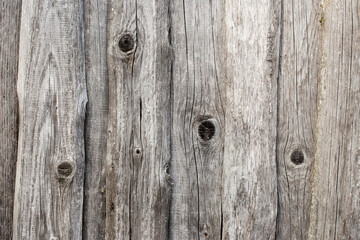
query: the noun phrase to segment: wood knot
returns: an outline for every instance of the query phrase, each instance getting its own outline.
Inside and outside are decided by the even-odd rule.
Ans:
[[[121,51],[126,54],[129,54],[134,50],[135,46],[135,42],[133,36],[131,34],[125,33],[127,34],[122,35],[119,40],[118,45]]]
[[[291,162],[295,164],[295,165],[299,165],[303,163],[305,159],[304,153],[300,149],[296,149],[291,153],[290,158]]]
[[[142,151],[141,147],[137,147],[133,148],[133,158],[137,159],[141,159],[142,155]]]
[[[61,161],[63,162],[59,162],[56,166],[56,168],[55,170],[57,179],[61,182],[66,181],[71,181],[75,171],[75,165],[73,162],[69,161]]]
[[[201,121],[198,127],[198,134],[201,139],[205,141],[209,141],[210,140],[214,137],[216,132],[216,128],[214,124],[211,120],[207,119],[209,120],[205,120]]]

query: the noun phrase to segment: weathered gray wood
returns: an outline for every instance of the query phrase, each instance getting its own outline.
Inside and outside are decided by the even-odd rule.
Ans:
[[[14,211],[13,239],[82,239],[82,219],[84,156],[84,125],[85,107],[87,100],[85,84],[85,78],[83,42],[83,10],[82,1],[63,0],[59,1],[30,1],[23,1],[20,35],[18,87],[20,122],[18,157],[17,164]]]
[[[360,193],[360,137],[360,60],[360,5],[358,1],[344,1],[336,0],[323,2],[323,11],[321,15],[322,31],[322,47],[321,75],[319,89],[319,115],[316,146],[314,189],[311,214],[310,239],[360,239],[360,203],[359,199]]]
[[[320,60],[319,35],[319,2],[309,0],[307,1],[282,1],[281,54],[278,94],[279,98],[278,113],[278,132],[277,149],[279,210],[277,220],[277,239],[307,239],[309,224],[311,201],[313,173],[313,161],[317,113],[317,83],[320,75],[318,64]]]
[[[109,99],[109,121],[107,148],[106,208],[106,239],[168,239],[169,204],[171,187],[171,181],[168,177],[167,170],[170,159],[170,91],[171,53],[169,45],[169,36],[168,1],[128,0],[123,1],[111,0],[108,7],[108,43]]]
[[[106,217],[105,198],[105,168],[107,125],[108,101],[108,83],[106,57],[106,34],[107,0],[84,0],[85,45],[86,65],[86,78],[88,98],[85,127],[85,146],[86,158],[84,196],[83,239],[105,239],[105,221]]]
[[[275,148],[276,143],[277,87],[279,31],[279,2],[266,0],[249,1],[227,1],[225,5],[225,16],[226,47],[227,51],[226,86],[225,137],[224,148],[222,205],[223,215],[223,239],[274,239],[275,235],[277,208],[277,190]]]
[[[16,90],[16,84],[18,65],[18,50],[20,23],[21,0],[15,0],[13,1],[1,1],[0,16],[0,239],[11,239],[12,233],[13,203],[14,199],[15,177],[15,171],[17,151],[18,125],[18,106]]]
[[[171,173],[174,182],[172,198],[170,230],[170,239],[221,239],[222,215],[221,188],[223,153],[224,125],[224,90],[225,74],[224,69],[225,47],[224,43],[225,37],[223,29],[224,5],[217,1],[199,1],[185,0],[185,1],[171,1],[171,42],[174,53],[172,95],[173,106],[172,129],[172,150]]]

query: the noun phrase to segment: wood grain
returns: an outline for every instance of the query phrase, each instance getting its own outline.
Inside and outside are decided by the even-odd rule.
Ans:
[[[169,42],[169,32],[168,1],[127,0],[123,1],[111,0],[108,9],[107,55],[109,74],[109,120],[107,148],[106,209],[106,239],[168,239],[168,232],[169,210],[171,186],[167,171],[170,155],[170,92],[171,54]]]
[[[337,1],[323,2],[321,19],[322,27],[322,54],[319,108],[318,133],[316,144],[314,186],[311,217],[310,239],[360,239],[360,192],[359,188],[360,184],[360,137],[360,108],[359,104],[360,98],[360,17],[360,5],[358,1]]]
[[[223,29],[224,5],[216,1],[206,1],[202,2],[187,0],[182,1],[173,1],[171,5],[171,42],[174,53],[174,60],[172,68],[173,77],[172,104],[173,113],[172,124],[172,150],[171,173],[174,182],[172,198],[170,230],[170,239],[221,239],[222,210],[221,199],[221,189],[223,154],[224,124],[224,86],[225,74],[224,70],[225,44],[224,46],[225,37]]]
[[[18,88],[20,120],[18,156],[16,174],[15,200],[14,209],[13,239],[82,239],[82,222],[84,159],[84,127],[85,107],[87,100],[85,81],[83,29],[83,10],[82,1],[70,1],[66,0],[52,1],[23,1],[20,34]]]
[[[18,51],[20,23],[21,4],[21,0],[16,0],[12,1],[2,1],[0,11],[0,99],[0,239],[11,239],[12,233],[13,204],[14,198],[16,162],[17,152],[18,128],[18,103],[16,91],[16,85],[18,65]]]
[[[86,67],[86,79],[88,98],[85,126],[85,156],[86,160],[84,193],[83,234],[83,239],[105,239],[105,234],[106,205],[105,198],[105,169],[106,147],[108,107],[108,79],[106,59],[106,32],[107,10],[107,0],[84,0],[84,23]]]
[[[278,112],[277,149],[279,209],[277,219],[276,239],[307,239],[309,224],[311,201],[313,173],[313,162],[314,158],[317,114],[318,91],[317,86],[320,75],[319,66],[321,58],[319,45],[320,33],[319,3],[312,1],[282,1],[281,54],[278,95],[279,99]],[[303,161],[292,161],[290,157],[297,153],[304,155]]]
[[[277,195],[276,162],[275,156],[276,148],[277,85],[279,45],[279,2],[266,0],[254,1],[227,1],[225,5],[225,16],[226,47],[227,51],[225,131],[223,173],[222,205],[223,217],[223,234],[222,239],[275,239],[277,208]]]

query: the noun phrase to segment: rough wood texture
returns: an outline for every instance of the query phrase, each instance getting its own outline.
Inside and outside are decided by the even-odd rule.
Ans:
[[[15,177],[15,171],[17,151],[18,129],[18,104],[16,90],[16,85],[18,65],[18,50],[20,23],[21,0],[15,0],[13,1],[1,1],[0,16],[0,239],[11,239],[12,233],[13,203],[14,199]]]
[[[172,200],[170,230],[170,239],[221,239],[222,215],[221,189],[224,133],[224,77],[225,36],[223,31],[224,5],[213,1],[199,1],[185,0],[183,1],[173,1],[171,7],[171,42],[174,53],[174,60],[172,68],[173,86],[172,94],[173,99],[172,138],[172,150],[171,173],[174,182]]]
[[[82,221],[84,157],[84,125],[85,107],[87,100],[85,81],[84,57],[82,33],[83,11],[82,1],[63,0],[55,1],[30,1],[23,1],[20,37],[18,88],[20,120],[18,156],[16,178],[14,212],[13,239],[82,239]]]
[[[86,78],[88,98],[85,127],[85,152],[86,158],[84,195],[83,236],[84,239],[105,239],[105,221],[106,217],[105,198],[105,167],[108,105],[108,83],[106,59],[106,28],[107,6],[107,0],[84,0],[85,45],[86,67]]]
[[[169,204],[171,189],[171,181],[168,177],[167,169],[170,158],[170,91],[171,53],[169,45],[169,36],[168,1],[128,0],[121,1],[111,0],[108,7],[108,40],[109,96],[109,120],[107,152],[106,207],[106,239],[168,239]]]
[[[223,211],[223,239],[274,239],[275,235],[277,208],[277,189],[275,152],[276,142],[277,87],[279,30],[279,7],[277,1],[262,0],[256,1],[246,0],[248,1],[227,1],[225,8],[227,59],[225,130],[223,173],[223,191],[222,195],[223,201],[222,207]]]
[[[316,144],[314,189],[312,205],[310,239],[360,239],[360,164],[360,107],[359,103],[360,98],[360,5],[358,1],[345,0],[345,1],[336,0],[323,2],[323,11],[321,16],[322,30],[322,49],[323,55],[321,65],[320,97],[319,106],[318,135]]]
[[[277,149],[279,210],[277,220],[277,239],[307,239],[309,224],[311,201],[313,173],[313,160],[316,129],[317,107],[317,84],[319,76],[320,50],[318,46],[320,33],[319,11],[319,2],[308,0],[306,1],[282,1],[281,36],[281,55],[278,94],[279,98],[278,113],[278,132]]]

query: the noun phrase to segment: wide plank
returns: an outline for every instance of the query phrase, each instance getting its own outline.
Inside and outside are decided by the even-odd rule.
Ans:
[[[13,239],[82,239],[82,217],[84,174],[84,126],[85,108],[87,100],[84,62],[83,19],[83,8],[82,1],[63,0],[59,1],[41,1],[29,0],[23,1],[21,19],[18,81],[17,86],[19,101],[20,124],[19,131],[19,142],[16,175],[13,234]]]
[[[16,84],[18,68],[18,51],[20,23],[21,4],[21,0],[15,0],[13,1],[2,1],[0,11],[0,100],[0,239],[11,239],[12,234],[13,208],[15,184],[15,179],[18,133],[18,102],[16,90]]]
[[[224,5],[216,1],[198,1],[187,0],[183,1],[173,1],[171,5],[171,42],[173,49],[174,59],[172,67],[172,150],[171,173],[173,184],[170,230],[170,239],[221,239],[222,231],[222,204],[221,187],[222,175],[225,111],[224,106],[225,54],[225,37],[223,28],[224,18]]]
[[[108,103],[108,78],[106,58],[106,39],[107,5],[107,0],[84,0],[84,29],[85,45],[86,67],[86,79],[88,98],[85,123],[85,159],[86,163],[85,170],[84,200],[83,227],[83,239],[105,239],[105,233],[106,205],[105,192],[105,167],[107,131]]]
[[[316,142],[315,171],[310,230],[309,239],[342,239],[351,240],[360,239],[360,126],[360,30],[360,5],[358,1],[340,0],[324,1],[322,5],[321,19],[322,29],[322,44],[321,75],[319,89],[319,117],[317,127],[318,132]]]
[[[313,168],[315,145],[317,112],[318,94],[318,81],[320,77],[319,63],[321,59],[319,44],[320,40],[320,27],[319,4],[315,1],[309,0],[305,1],[282,1],[281,33],[281,45],[278,88],[278,119],[277,142],[278,186],[279,207],[277,219],[277,230],[276,235],[277,239],[307,239],[310,220],[310,214],[312,190]]]
[[[170,159],[170,121],[171,117],[170,96],[171,51],[169,41],[169,33],[168,0],[162,0],[126,0],[122,1],[110,0],[108,8],[107,56],[109,78],[109,116],[106,167],[106,239],[168,239],[168,229],[171,183],[168,177],[168,167]]]
[[[227,62],[226,75],[226,100],[224,140],[223,185],[222,191],[223,233],[222,239],[274,239],[275,235],[277,211],[276,145],[277,111],[277,82],[279,57],[279,43],[280,1],[261,0],[257,1],[246,0],[244,1],[227,1],[225,5],[225,22]]]

